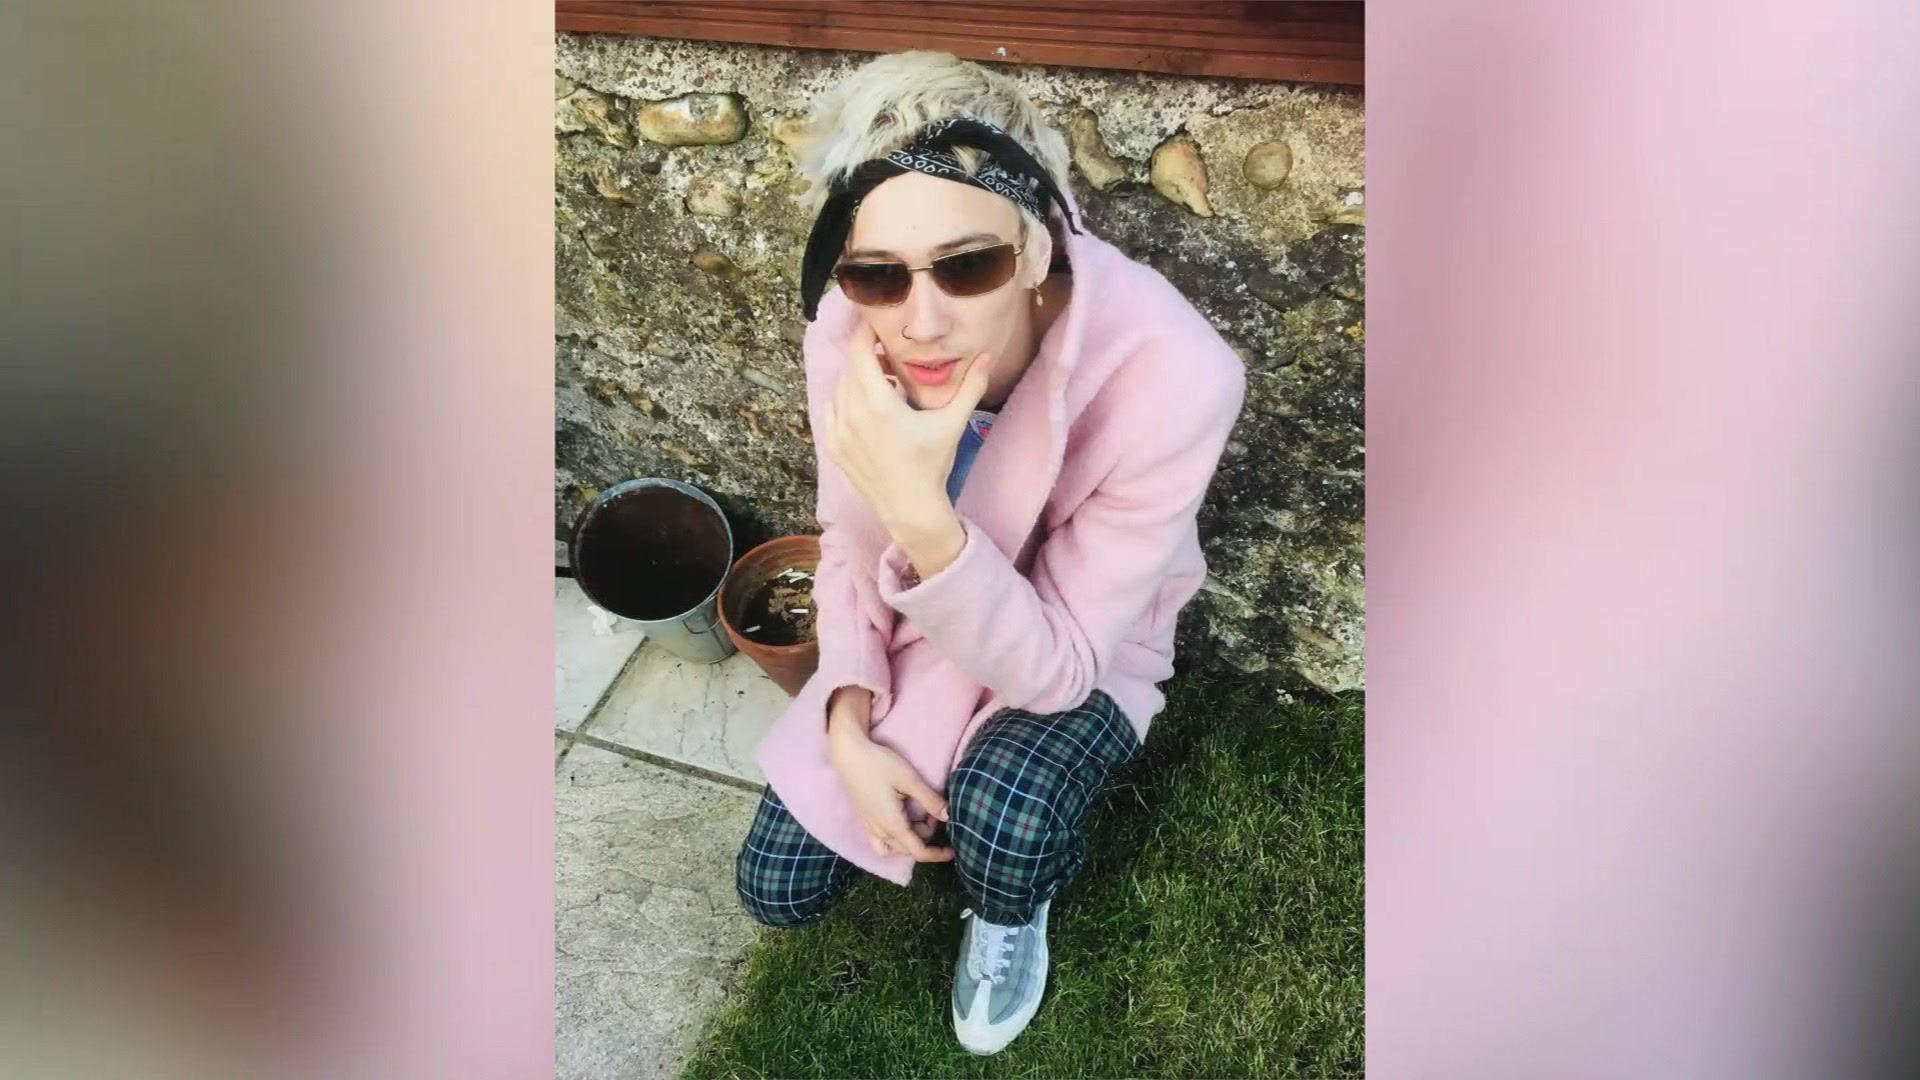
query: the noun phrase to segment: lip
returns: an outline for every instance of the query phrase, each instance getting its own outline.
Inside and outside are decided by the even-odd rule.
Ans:
[[[908,362],[906,366],[910,377],[921,385],[941,385],[948,381],[957,367],[958,357],[929,363],[917,361]]]

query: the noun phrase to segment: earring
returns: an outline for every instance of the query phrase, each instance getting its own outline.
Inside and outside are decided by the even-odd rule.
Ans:
[[[1043,308],[1044,302],[1039,286],[1033,287],[1033,299],[1036,309]]]

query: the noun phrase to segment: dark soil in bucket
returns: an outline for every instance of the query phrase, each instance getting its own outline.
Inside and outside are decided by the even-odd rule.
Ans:
[[[631,619],[656,620],[671,618],[696,608],[719,585],[732,557],[724,520],[712,509],[681,492],[667,488],[641,488],[594,505],[584,513],[577,541],[575,576],[591,599],[608,610]]]
[[[784,571],[756,590],[746,603],[740,617],[740,633],[754,642],[770,645],[793,645],[814,639],[816,614],[811,595],[812,571],[795,568]]]

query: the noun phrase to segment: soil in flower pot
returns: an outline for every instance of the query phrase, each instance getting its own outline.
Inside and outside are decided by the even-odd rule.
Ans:
[[[742,611],[742,635],[761,644],[782,646],[800,644],[814,639],[816,614],[812,602],[812,570],[792,568],[770,579],[749,598]]]
[[[797,695],[818,668],[819,655],[815,624],[816,614],[811,591],[820,556],[817,535],[795,535],[771,539],[738,558],[722,586],[719,607],[722,624],[730,640],[790,696]]]

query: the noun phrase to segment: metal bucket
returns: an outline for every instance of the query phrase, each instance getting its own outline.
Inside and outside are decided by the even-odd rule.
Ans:
[[[717,599],[734,557],[731,530],[724,513],[709,496],[689,484],[665,478],[641,478],[620,483],[600,494],[581,513],[572,530],[570,557],[575,579],[588,598],[609,612],[637,622],[648,638],[678,656],[700,663],[720,662],[736,650],[720,622]]]

